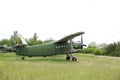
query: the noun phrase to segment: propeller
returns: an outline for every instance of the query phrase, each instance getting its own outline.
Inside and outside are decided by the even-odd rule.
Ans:
[[[71,50],[70,52],[76,52],[81,50],[82,48],[83,50],[83,46],[87,46],[83,43],[83,36],[81,34],[81,41],[73,42],[71,38],[70,40],[70,44]]]
[[[81,39],[82,49],[84,45],[85,46],[87,45],[83,44],[83,38],[81,34]]]

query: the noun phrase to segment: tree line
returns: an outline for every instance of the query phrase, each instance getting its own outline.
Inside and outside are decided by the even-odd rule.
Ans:
[[[4,45],[7,44],[9,46],[15,46],[17,44],[22,44],[21,40],[18,36],[18,31],[14,31],[13,33],[14,34],[10,36],[10,39],[4,39],[0,40],[0,45]],[[37,33],[34,33],[33,37],[29,38],[30,39],[25,39],[29,46],[30,44],[30,46],[35,45],[49,42],[53,42],[54,40],[51,38],[48,39],[43,41],[44,40],[38,40],[38,38]]]
[[[18,34],[17,30],[16,32],[15,30],[13,35],[11,35],[10,39],[4,39],[0,40],[0,45],[4,45],[7,44],[9,46],[15,46],[17,44],[21,44],[22,43],[20,38],[17,36]],[[29,46],[30,45],[31,47],[31,45],[42,44],[44,42],[41,40],[36,39],[38,38],[38,37],[36,33],[34,33],[33,37],[32,37],[28,39],[26,39],[26,40]]]
[[[119,41],[117,42],[116,42],[108,44],[103,43],[98,45],[94,42],[91,42],[88,46],[88,47],[83,49],[82,52],[83,53],[87,53],[85,54],[89,53],[97,55],[105,55],[112,56],[116,56],[120,57],[120,41]]]

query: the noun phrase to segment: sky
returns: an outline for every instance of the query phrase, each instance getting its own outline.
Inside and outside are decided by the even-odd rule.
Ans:
[[[84,31],[85,33],[83,36],[84,40],[84,44],[88,44],[92,42],[96,42],[97,44],[106,43],[111,43],[115,42],[120,41],[120,0],[0,0],[0,40],[6,38],[8,38],[9,39],[12,34],[13,36],[13,31],[18,31],[18,33],[22,35],[26,38],[29,38],[33,36],[35,32],[36,33],[37,33],[39,39],[41,40],[45,40],[51,38],[55,39],[53,40],[58,40],[65,36],[69,35],[69,34],[77,32]],[[76,39],[80,40],[80,36]]]

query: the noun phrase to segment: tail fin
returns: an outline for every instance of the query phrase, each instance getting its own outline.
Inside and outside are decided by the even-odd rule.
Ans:
[[[22,44],[27,45],[27,43],[23,36],[19,34],[18,33],[18,37],[21,39],[22,43]]]

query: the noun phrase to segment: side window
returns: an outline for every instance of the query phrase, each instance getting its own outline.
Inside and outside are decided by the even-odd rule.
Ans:
[[[56,46],[56,48],[60,48],[62,46]]]
[[[63,48],[67,46],[64,45],[60,45],[56,46],[56,48]]]

